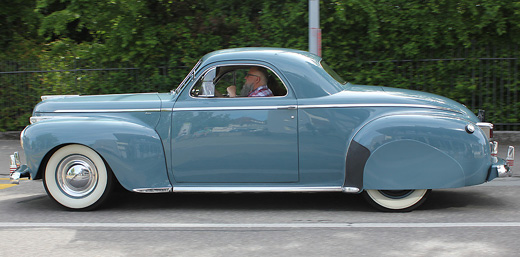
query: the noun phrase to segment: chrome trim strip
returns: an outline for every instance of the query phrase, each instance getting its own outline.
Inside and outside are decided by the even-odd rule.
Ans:
[[[342,190],[344,193],[356,193],[360,192],[360,189],[355,187],[343,187]]]
[[[134,189],[131,191],[138,193],[167,193],[172,192],[172,187],[164,187],[160,188],[140,188]]]
[[[78,97],[81,95],[42,95],[41,98],[42,102],[43,101],[51,99],[60,99],[65,98]]]
[[[204,111],[235,110],[261,110],[284,109],[303,109],[326,108],[357,108],[361,107],[365,108],[370,107],[397,107],[418,108],[437,109],[450,111],[459,113],[463,113],[453,109],[442,107],[430,105],[406,104],[324,104],[320,105],[301,105],[297,106],[293,105],[279,106],[240,106],[228,107],[230,106],[222,107],[195,107],[173,108],[173,111]],[[171,111],[169,109],[162,111]]]
[[[294,109],[292,110],[301,109],[328,108],[352,108],[365,107],[363,108],[372,107],[397,107],[420,108],[434,109],[445,110],[460,113],[462,112],[448,108],[436,106],[428,105],[404,104],[325,104],[321,105],[303,105],[297,106],[293,105],[271,106],[231,106],[217,107],[219,106],[211,107],[192,107],[172,108],[174,109],[166,108],[144,109],[95,109],[61,110],[55,110],[54,113],[104,113],[133,112],[150,112],[173,111],[209,111],[242,110],[265,110],[288,109]]]
[[[110,113],[131,112],[160,112],[162,108],[157,108],[153,109],[88,109],[68,110],[58,110],[52,111],[55,113],[108,113],[106,112]]]
[[[172,192],[232,192],[237,193],[242,192],[246,193],[249,192],[253,193],[270,192],[341,192],[343,187],[220,187],[216,186],[214,187],[186,187],[174,187]]]
[[[368,104],[331,104],[309,105],[299,105],[298,107],[299,109],[322,108],[345,108],[368,107],[399,107],[418,108],[437,109],[450,111],[459,113],[463,113],[461,112],[450,108],[430,105],[410,104],[379,104],[375,103],[375,104],[370,103]]]
[[[268,110],[287,109],[291,109],[296,110],[298,107],[294,105],[288,105],[284,106],[244,106],[222,107],[195,107],[177,108],[173,108],[174,113],[175,112],[180,111],[216,111],[237,110]],[[170,111],[170,109],[167,110]]]

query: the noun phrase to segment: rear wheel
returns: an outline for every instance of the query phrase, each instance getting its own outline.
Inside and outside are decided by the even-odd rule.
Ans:
[[[376,208],[383,211],[394,211],[403,212],[410,211],[418,207],[425,201],[431,190],[425,189],[418,189],[416,190],[365,190],[363,194],[370,204]]]
[[[52,155],[47,164],[43,178],[44,185],[47,192],[54,200],[63,206],[71,209],[80,210],[91,210],[97,208],[105,201],[109,194],[112,186],[113,176],[110,170],[108,170],[102,158],[93,149],[80,145],[68,145],[59,149]]]

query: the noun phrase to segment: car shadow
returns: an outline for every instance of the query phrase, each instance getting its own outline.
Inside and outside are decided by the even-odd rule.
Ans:
[[[132,210],[139,209],[174,209],[197,210],[281,210],[313,210],[336,211],[366,211],[371,209],[360,195],[336,193],[182,193],[160,194],[138,194],[126,192],[116,192],[105,206],[105,209]]]
[[[210,210],[223,211],[231,211],[235,210],[248,211],[268,210],[293,211],[315,210],[322,211],[369,212],[380,212],[370,206],[360,194],[327,193],[179,193],[145,194],[132,193],[124,190],[118,190],[113,193],[105,204],[98,211],[110,211],[163,210],[197,210],[206,211]],[[445,209],[481,206],[488,208],[507,208],[507,203],[501,198],[487,191],[464,189],[453,189],[433,190],[424,204],[416,210],[445,210]],[[48,196],[44,194],[38,196],[22,198],[16,201],[20,207],[41,211],[69,210],[56,203]]]
[[[503,199],[487,192],[471,189],[473,188],[462,188],[458,189],[443,189],[433,190],[425,203],[417,209],[424,210],[440,210],[453,208],[476,207],[483,206],[491,209],[496,208],[502,208],[507,206]]]

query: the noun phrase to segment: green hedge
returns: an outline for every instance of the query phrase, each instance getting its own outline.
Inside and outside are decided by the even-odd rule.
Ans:
[[[139,71],[75,71],[36,73],[29,75],[26,82],[11,74],[0,74],[1,95],[0,100],[0,130],[17,130],[26,125],[30,110],[41,94],[73,93],[90,94],[157,91],[166,92],[179,83],[188,69],[204,54],[217,49],[251,46],[283,47],[307,50],[308,20],[308,1],[294,0],[176,0],[112,1],[16,0],[15,3],[0,3],[12,11],[0,11],[0,24],[4,32],[0,41],[0,62],[8,60],[36,60],[41,70],[73,70],[79,68],[103,68],[136,67]],[[518,64],[520,37],[520,4],[509,0],[336,0],[323,0],[320,5],[323,57],[346,79],[354,83],[380,85],[421,90],[443,95],[463,103],[473,110],[486,109],[488,120],[495,123],[520,123],[518,91]],[[174,71],[160,67],[186,67]]]

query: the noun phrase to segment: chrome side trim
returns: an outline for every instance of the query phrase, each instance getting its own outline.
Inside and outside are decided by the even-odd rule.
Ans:
[[[298,109],[324,108],[346,108],[369,107],[398,107],[417,108],[421,108],[434,109],[445,110],[459,113],[463,113],[461,112],[450,108],[430,105],[410,104],[384,104],[370,103],[368,104],[340,104],[306,105],[302,105],[298,106]]]
[[[160,112],[162,108],[156,108],[152,109],[88,109],[68,110],[56,110],[52,112],[56,113],[111,113],[132,112]]]
[[[360,192],[360,189],[355,187],[343,187],[342,190],[344,193],[356,193]]]
[[[449,108],[427,105],[403,104],[324,104],[322,105],[304,105],[296,106],[292,105],[284,106],[247,106],[225,107],[197,107],[177,108],[173,108],[173,111],[194,111],[217,110],[245,110],[268,109],[303,109],[326,108],[341,108],[378,107],[397,107],[418,108],[437,109],[441,110],[445,110],[460,113],[460,112]]]
[[[343,187],[174,187],[172,192],[226,192],[239,193],[243,192],[245,193],[249,192],[253,193],[272,192],[341,192]]]
[[[67,110],[55,110],[54,113],[110,113],[133,112],[158,112],[175,111],[173,112],[182,111],[215,111],[238,110],[265,110],[288,109],[294,110],[299,109],[329,108],[357,108],[361,107],[365,108],[370,107],[397,107],[418,108],[422,108],[444,110],[460,113],[460,112],[449,108],[427,105],[403,104],[325,104],[321,105],[303,105],[297,106],[293,105],[271,106],[235,106],[213,107],[199,107],[171,108],[138,109],[89,109]]]
[[[199,107],[175,108],[174,107],[172,111],[176,112],[179,111],[216,111],[237,110],[268,110],[287,109],[291,109],[296,110],[297,106],[292,105],[288,105],[286,106],[245,106],[223,107]]]
[[[164,187],[160,188],[140,188],[134,189],[131,191],[138,193],[167,193],[172,192],[172,187]]]
[[[41,95],[41,100],[43,101],[51,99],[60,99],[65,98],[78,97],[81,95],[43,95],[42,97]]]
[[[133,189],[132,192],[143,193],[167,193],[171,192],[188,193],[214,192],[229,193],[257,193],[280,192],[336,192],[353,193],[357,193],[361,190],[359,188],[351,187],[339,187],[335,186],[327,187],[220,187],[216,186],[214,187],[204,187],[188,186],[184,187],[180,187],[148,188],[143,188]]]
[[[297,106],[293,105],[279,106],[240,106],[212,107],[197,107],[175,108],[171,111],[209,111],[232,110],[262,110],[285,109],[294,109],[292,110],[301,109],[329,108],[356,108],[363,107],[361,108],[374,107],[396,107],[419,108],[436,109],[462,113],[458,111],[448,108],[429,105],[402,104],[401,104],[325,104],[321,105],[301,105]],[[166,109],[165,111],[170,111],[170,109]]]

